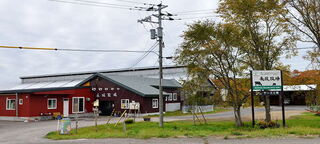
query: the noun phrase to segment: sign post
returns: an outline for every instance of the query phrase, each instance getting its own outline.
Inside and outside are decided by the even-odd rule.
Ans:
[[[282,111],[282,115],[283,127],[286,127],[285,115],[284,100],[283,86],[281,88],[281,99]],[[283,79],[281,78],[281,83],[283,84]],[[281,77],[283,76],[282,70],[281,72]]]
[[[253,86],[252,75],[252,71],[250,71],[251,86],[251,101],[252,115],[252,125],[254,128],[255,124],[255,120],[254,105],[254,95]]]
[[[251,93],[252,113],[252,123],[254,127],[254,98],[253,100],[254,95],[254,91],[280,91],[281,100],[282,106],[282,113],[283,125],[285,128],[285,118],[284,101],[283,88],[283,84],[282,71],[278,70],[255,70],[250,72],[251,82]]]

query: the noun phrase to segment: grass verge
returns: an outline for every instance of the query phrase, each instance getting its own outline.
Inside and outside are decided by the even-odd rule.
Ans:
[[[173,112],[166,112],[165,111],[164,116],[179,116],[192,115],[192,114],[191,112],[187,113],[182,113],[182,111],[175,111]],[[213,111],[209,112],[205,112],[202,114],[211,114],[223,112],[230,111],[233,109],[218,108],[215,108]],[[150,117],[157,117],[160,115],[150,115]],[[199,115],[200,115],[200,113],[196,113]]]
[[[127,128],[126,132],[123,131],[122,124],[115,127],[112,125],[98,125],[98,131],[96,131],[95,127],[87,127],[78,129],[78,133],[76,135],[74,130],[72,130],[70,135],[60,135],[56,132],[51,132],[46,135],[46,138],[58,140],[65,139],[76,139],[85,138],[89,139],[102,138],[143,138],[141,139],[156,137],[162,138],[173,137],[198,137],[217,136],[221,136],[227,138],[242,138],[265,137],[274,137],[294,135],[297,136],[308,136],[320,135],[320,117],[310,113],[304,113],[303,115],[295,116],[288,120],[287,121],[288,128],[260,129],[256,127],[254,128],[250,127],[250,122],[245,122],[245,127],[235,127],[233,121],[213,122],[215,121],[210,122],[206,125],[193,125],[193,121],[186,121],[166,122],[164,128],[159,128],[158,123],[152,122],[138,122],[133,124],[129,124],[125,127]]]

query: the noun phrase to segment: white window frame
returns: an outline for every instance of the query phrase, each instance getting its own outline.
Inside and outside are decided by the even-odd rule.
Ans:
[[[19,99],[19,105],[23,105],[23,99]]]
[[[47,101],[47,109],[57,109],[57,98],[48,98]],[[55,103],[54,107],[50,107],[49,102],[50,101],[55,101]]]
[[[7,97],[6,102],[6,110],[16,110],[16,100],[14,99],[8,99]],[[9,101],[14,101],[14,107],[12,108],[10,108],[9,103]]]
[[[121,109],[129,109],[130,104],[129,103],[129,99],[121,99]]]
[[[168,101],[172,101],[173,97],[172,93],[169,93],[168,100]]]
[[[85,109],[85,97],[72,97],[72,113],[80,113],[84,113]],[[79,99],[82,98],[83,102],[83,111],[78,111],[76,112],[74,109],[74,105],[75,99]],[[78,110],[79,110],[80,106],[79,104],[78,106]],[[78,101],[79,103],[79,100]]]
[[[158,99],[152,99],[152,108],[158,108],[159,104],[159,103]]]
[[[172,96],[173,94],[173,101],[177,101],[177,93],[173,93]]]

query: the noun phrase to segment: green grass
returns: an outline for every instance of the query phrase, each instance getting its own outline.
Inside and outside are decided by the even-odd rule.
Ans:
[[[183,113],[180,111],[175,111],[173,112],[166,112],[165,111],[164,116],[179,116],[192,115],[192,114],[191,112],[187,113]],[[212,114],[222,112],[231,111],[230,109],[218,108],[214,109],[213,111],[209,112],[205,112],[202,114]],[[160,115],[150,115],[150,117],[157,117]],[[198,114],[200,114],[199,112]]]
[[[245,122],[245,127],[235,127],[233,121],[216,122],[212,121],[205,125],[203,124],[194,126],[192,121],[184,121],[168,122],[164,123],[164,128],[159,128],[158,123],[152,122],[139,122],[132,124],[125,125],[127,129],[126,134],[123,130],[122,125],[115,127],[112,125],[99,125],[97,133],[95,127],[90,127],[82,128],[78,129],[78,134],[75,134],[75,130],[72,130],[70,135],[60,135],[56,132],[52,132],[48,133],[46,137],[50,139],[60,140],[61,139],[75,139],[86,138],[90,139],[99,138],[140,138],[142,139],[156,137],[160,138],[173,137],[196,137],[219,136],[226,138],[224,139],[233,138],[242,138],[265,137],[274,137],[289,136],[289,135],[309,137],[311,136],[320,135],[320,116],[317,116],[310,113],[306,113],[292,118],[287,121],[288,128],[259,129],[258,127],[252,128],[250,125],[251,122]]]

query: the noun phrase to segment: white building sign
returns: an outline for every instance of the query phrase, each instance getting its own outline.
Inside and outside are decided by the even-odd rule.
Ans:
[[[257,71],[252,71],[252,77],[253,91],[269,90],[270,91],[281,91],[282,84],[281,72],[280,70],[263,70],[265,71],[255,70]]]
[[[140,103],[138,102],[131,102],[129,106],[129,109],[134,110],[138,110],[140,107]]]

